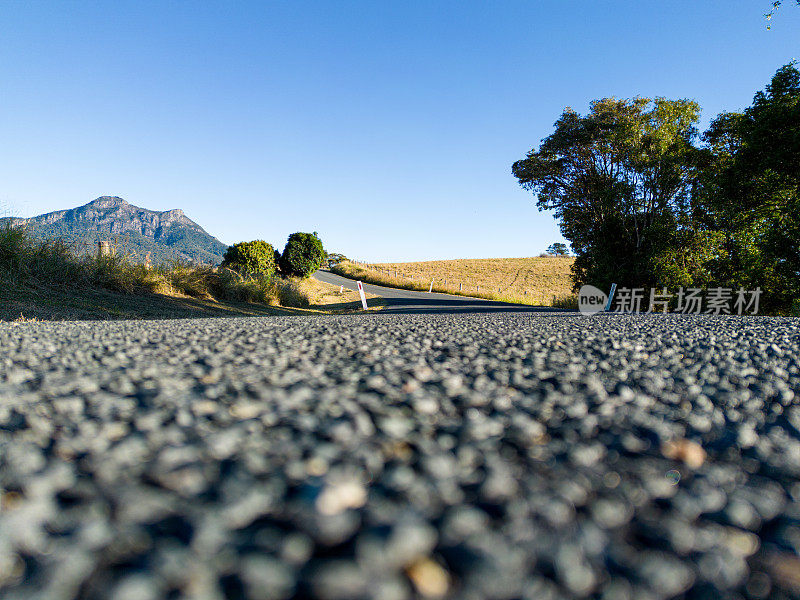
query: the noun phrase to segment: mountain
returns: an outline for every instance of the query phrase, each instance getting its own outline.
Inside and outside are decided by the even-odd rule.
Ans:
[[[96,253],[97,241],[110,240],[116,247],[118,254],[128,254],[135,262],[142,262],[149,251],[153,265],[173,260],[189,261],[196,263],[217,264],[221,262],[226,246],[185,215],[180,209],[159,212],[137,207],[116,196],[102,196],[85,205],[72,209],[56,211],[27,219],[19,218],[0,218],[0,226],[6,223],[24,226],[32,237],[39,239],[61,239],[72,246],[76,254]]]

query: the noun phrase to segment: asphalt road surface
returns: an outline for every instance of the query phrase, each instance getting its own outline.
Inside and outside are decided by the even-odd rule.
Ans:
[[[384,299],[384,311],[396,314],[408,314],[437,313],[442,314],[512,312],[528,313],[545,311],[550,312],[557,309],[527,306],[456,295],[437,293],[431,293],[387,287],[363,283],[364,292],[378,296]],[[340,276],[327,271],[316,271],[313,276],[317,279],[335,286],[343,286],[347,289],[357,290],[357,281]]]
[[[61,323],[0,323],[0,596],[5,600],[38,599],[293,598],[402,600],[408,598],[498,599],[790,599],[800,595],[800,334],[797,319],[642,315],[583,316],[568,313],[388,314],[376,313],[340,316]]]

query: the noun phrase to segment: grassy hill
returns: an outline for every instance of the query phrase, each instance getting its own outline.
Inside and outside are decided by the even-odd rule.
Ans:
[[[382,285],[428,291],[433,280],[433,290],[437,291],[533,305],[561,305],[569,302],[572,295],[570,272],[574,257],[547,257],[472,259],[395,263],[378,263],[365,265],[346,262],[334,268],[334,272]]]

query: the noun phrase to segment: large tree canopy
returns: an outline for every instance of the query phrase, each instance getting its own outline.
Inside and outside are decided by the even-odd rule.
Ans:
[[[613,281],[633,285],[662,283],[654,269],[653,257],[669,246],[666,239],[684,232],[700,165],[706,154],[695,146],[700,108],[694,101],[638,98],[627,100],[608,98],[593,102],[587,115],[583,117],[568,107],[555,124],[555,131],[523,159],[513,164],[512,171],[523,187],[535,193],[539,210],[553,210],[565,238],[569,240],[578,257],[574,267],[575,286],[587,282],[604,286]]]
[[[523,187],[533,192],[540,210],[553,210],[565,238],[569,240],[577,257],[572,271],[576,288],[585,282],[603,287],[615,282],[627,286],[760,287],[764,293],[764,307],[777,312],[800,311],[800,71],[792,64],[780,68],[765,89],[756,93],[752,105],[742,112],[719,114],[702,137],[703,147],[697,147],[699,107],[694,101],[638,98],[629,100],[605,99],[593,102],[585,117],[567,108],[555,124],[555,131],[513,166],[513,173]]]
[[[706,188],[708,212],[714,217],[709,224],[726,235],[725,253],[719,259],[721,276],[732,283],[764,286],[775,303],[786,304],[800,296],[800,73],[794,65],[787,65],[778,70],[765,90],[756,94],[752,105],[742,113],[724,113],[713,121],[704,138],[714,156],[714,162],[708,172]]]

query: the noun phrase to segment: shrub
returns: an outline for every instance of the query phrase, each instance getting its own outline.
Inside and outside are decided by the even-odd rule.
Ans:
[[[79,284],[91,277],[87,267],[73,256],[68,245],[60,240],[33,240],[22,227],[0,226],[0,275],[18,279],[36,280],[43,283],[55,282],[73,285]]]
[[[281,280],[277,282],[277,290],[280,306],[299,308],[308,308],[310,304],[310,299],[306,293],[296,281],[288,280]]]
[[[129,263],[125,257],[111,255],[94,258],[86,258],[84,263],[88,271],[89,280],[93,285],[114,291],[126,293],[133,293],[142,289],[137,267]]]
[[[281,257],[280,266],[282,274],[289,276],[308,277],[314,272],[321,267],[325,258],[325,253],[322,243],[316,234],[298,232],[290,235],[285,248]]]
[[[241,242],[228,247],[223,258],[222,267],[231,269],[245,275],[257,275],[270,279],[274,276],[276,267],[274,257],[275,252],[273,247],[262,239],[249,242]]]
[[[5,224],[0,230],[0,270],[16,271],[21,269],[25,261],[25,258],[29,251],[29,244],[23,229],[14,227]]]
[[[279,303],[275,281],[262,276],[244,276],[237,272],[226,268],[220,268],[215,271],[215,276],[211,281],[211,289],[215,298],[225,300],[275,305]]]

